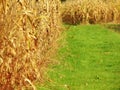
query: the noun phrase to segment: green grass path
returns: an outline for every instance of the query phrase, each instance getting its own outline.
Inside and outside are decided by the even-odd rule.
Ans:
[[[45,90],[120,90],[120,34],[117,33],[107,29],[99,25],[82,25],[78,26],[71,26],[69,30],[65,31],[66,35],[66,45],[63,45],[60,50],[59,53],[59,57],[62,57],[60,65],[55,65],[51,68],[53,68],[53,70],[49,72],[49,74],[53,81],[48,85],[47,89],[42,89]]]

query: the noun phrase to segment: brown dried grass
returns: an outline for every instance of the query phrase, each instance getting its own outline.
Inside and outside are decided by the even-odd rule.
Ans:
[[[24,88],[28,88],[28,86],[33,86],[31,87],[35,90],[35,88],[34,84],[37,82],[42,82],[44,78],[44,74],[47,63],[51,58],[51,57],[54,53],[56,46],[56,42],[61,31],[61,26],[60,13],[59,14],[60,8],[60,4],[59,0],[0,0],[0,90],[24,90]]]
[[[71,1],[73,0],[70,0],[66,1],[66,2],[62,4],[62,14],[63,22],[65,22],[71,24],[86,23],[94,24],[97,23],[110,23],[108,22],[116,23],[120,23],[120,0],[105,0],[107,1],[103,0],[77,0]]]

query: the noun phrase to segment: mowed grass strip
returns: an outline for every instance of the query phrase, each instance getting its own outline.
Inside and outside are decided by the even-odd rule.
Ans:
[[[66,45],[63,45],[60,50],[59,53],[59,57],[62,57],[61,62],[59,65],[54,65],[52,68],[54,69],[49,72],[51,79],[52,77],[52,82],[46,87],[49,89],[43,89],[46,90],[120,90],[120,34],[117,33],[113,31],[107,29],[102,26],[98,25],[81,25],[79,26],[70,26],[69,30],[65,31],[66,37],[65,36],[66,41]]]

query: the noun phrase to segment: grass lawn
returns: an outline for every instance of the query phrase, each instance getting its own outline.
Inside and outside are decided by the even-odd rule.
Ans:
[[[99,25],[82,25],[78,26],[70,26],[69,30],[68,30],[64,32],[66,35],[65,40],[66,38],[66,44],[65,44],[60,48],[59,53],[60,60],[61,64],[57,65],[52,66],[52,70],[50,70],[49,74],[52,81],[43,88],[44,87],[37,89],[40,90],[120,90],[120,34],[119,34],[104,27]]]

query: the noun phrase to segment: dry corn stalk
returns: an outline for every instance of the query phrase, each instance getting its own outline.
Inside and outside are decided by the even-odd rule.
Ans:
[[[60,15],[59,10],[60,12],[60,4],[59,0],[0,0],[0,90],[22,90],[25,88],[30,85],[35,89],[34,84],[37,82],[42,82],[44,78],[43,78],[47,62],[53,53],[55,49],[56,45],[56,42],[60,33],[60,28],[61,24]]]
[[[86,23],[94,24],[95,23],[110,23],[108,22],[116,23],[120,23],[120,0],[94,0],[95,1],[91,0],[77,0],[71,1],[73,0],[70,0],[66,1],[66,2],[62,4],[62,14],[63,22],[65,22],[71,24]]]

